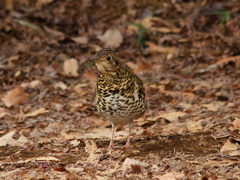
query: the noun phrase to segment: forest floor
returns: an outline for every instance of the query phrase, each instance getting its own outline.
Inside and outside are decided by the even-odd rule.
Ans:
[[[157,180],[200,179],[204,180],[213,179],[240,179],[240,20],[240,1],[227,1],[207,0],[201,1],[169,0],[125,0],[121,1],[101,0],[6,0],[0,2],[0,160],[0,179],[60,179],[64,180],[81,179],[150,179]],[[120,58],[120,61],[134,71],[142,80],[146,90],[149,106],[145,116],[135,121],[131,139],[132,146],[128,150],[124,147],[128,133],[128,127],[118,127],[114,139],[116,147],[108,149],[112,126],[98,115],[95,105],[95,88],[99,73],[94,64],[89,63],[88,59],[94,56],[96,52],[105,47],[112,48]]]

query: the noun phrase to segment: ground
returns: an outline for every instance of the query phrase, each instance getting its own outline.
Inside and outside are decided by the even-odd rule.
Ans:
[[[35,0],[6,0],[0,2],[0,119],[0,179],[159,179],[163,180],[192,179],[240,179],[240,121],[239,117],[240,89],[240,1],[217,1],[213,0],[193,1],[177,0],[173,1],[155,0],[149,2],[142,0],[117,1],[103,0]],[[99,73],[95,66],[87,61],[99,50],[105,47],[112,48],[119,57],[121,62],[130,68],[142,79],[147,93],[148,109],[145,115],[134,122],[131,138],[131,147],[127,149],[124,146],[128,132],[128,127],[118,127],[114,138],[115,148],[108,148],[111,132],[111,124],[98,115],[95,105],[95,86]]]

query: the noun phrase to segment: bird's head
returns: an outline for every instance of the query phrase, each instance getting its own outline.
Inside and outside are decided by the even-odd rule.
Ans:
[[[121,65],[116,54],[110,49],[109,48],[105,48],[103,49],[102,49],[96,53],[95,57],[89,59],[90,62],[94,62],[96,65],[99,71],[103,74],[110,74],[118,71],[121,66]]]

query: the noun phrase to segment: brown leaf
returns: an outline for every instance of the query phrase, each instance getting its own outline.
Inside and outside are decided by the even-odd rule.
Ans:
[[[231,140],[227,140],[227,142],[225,142],[220,151],[222,154],[224,152],[237,150],[237,143],[233,143],[229,141]]]
[[[230,128],[229,129],[233,131],[234,130],[240,130],[240,119],[236,118],[235,119],[230,126]]]
[[[54,171],[61,172],[70,172],[63,167],[57,167],[59,168],[54,168]]]
[[[4,108],[0,107],[0,118],[4,117],[7,113],[7,110]]]
[[[46,108],[41,108],[36,110],[35,110],[29,113],[25,114],[24,115],[25,119],[27,117],[32,117],[40,115],[38,114],[43,114],[49,112],[49,110],[44,109]]]
[[[71,39],[75,42],[79,44],[87,44],[88,42],[88,37],[84,36],[86,37],[82,37],[78,36],[79,37],[72,37]]]
[[[13,0],[5,0],[5,7],[9,10],[14,10]]]
[[[147,69],[148,69],[148,64],[144,63],[139,64],[135,64],[131,62],[127,62],[126,64],[131,68],[134,73],[139,73]]]
[[[187,127],[189,131],[189,132],[193,133],[194,132],[200,132],[203,128],[201,119],[200,121],[193,121],[191,120],[187,122]]]
[[[151,53],[157,53],[172,54],[179,54],[179,49],[175,47],[161,47],[149,41],[145,43],[147,44],[149,48]]]
[[[238,56],[234,56],[226,58],[224,58],[218,61],[216,64],[222,68],[225,64],[226,65],[231,62],[235,63],[237,70],[240,66],[240,55]]]
[[[183,100],[191,101],[195,100],[197,97],[195,94],[191,93],[183,92],[167,91],[163,90],[159,90],[160,93],[164,93],[165,95],[169,95],[176,99],[181,98],[185,99]]]
[[[166,27],[152,27],[151,30],[154,31],[158,31],[164,33],[178,33],[182,30],[179,28],[173,28],[173,29]]]
[[[15,88],[9,91],[8,92],[2,99],[3,103],[8,107],[14,106],[19,104],[23,102],[28,98],[28,94],[25,93],[22,88],[18,86],[18,87]]]
[[[215,104],[202,104],[201,106],[206,108],[210,111],[215,112],[217,112],[219,108],[219,105]]]
[[[166,113],[159,116],[158,118],[164,118],[172,122],[172,121],[176,121],[179,117],[182,117],[186,115],[186,113],[182,112],[169,112],[171,113]]]
[[[88,69],[86,69],[84,73],[84,77],[86,75],[87,78],[91,81],[92,81],[96,82],[98,78],[97,75],[90,70]]]
[[[148,29],[152,27],[155,20],[156,21],[160,21],[161,19],[157,17],[148,17],[144,18],[141,22],[141,23],[144,27]]]
[[[51,3],[53,0],[37,0],[37,1],[35,5],[36,8],[40,8],[45,4]]]
[[[13,138],[14,134],[15,136],[16,130],[12,130],[14,131],[11,131],[1,137],[0,138],[0,146],[4,146],[8,145],[15,146],[21,146],[25,144],[27,141],[28,143],[28,139],[20,133],[21,134],[19,138],[17,140]]]
[[[121,32],[117,29],[109,29],[103,34],[105,35],[99,36],[98,35],[98,39],[99,39],[104,43],[104,47],[112,48],[114,49],[120,46],[123,41],[123,38]]]
[[[77,77],[78,75],[78,61],[76,59],[72,58],[70,59],[68,59],[64,61],[64,68],[63,66],[64,74],[68,77]]]

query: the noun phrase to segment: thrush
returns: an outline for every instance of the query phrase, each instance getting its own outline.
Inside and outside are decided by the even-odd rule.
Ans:
[[[94,58],[91,58],[90,61],[95,63],[98,69],[101,73],[97,82],[96,91],[96,104],[97,110],[102,117],[106,120],[111,121],[112,127],[112,133],[109,148],[114,146],[113,138],[116,125],[125,125],[129,124],[129,132],[127,142],[125,146],[128,147],[130,146],[130,137],[133,120],[141,117],[145,112],[147,108],[147,102],[146,98],[145,91],[143,84],[139,77],[122,64],[117,56],[111,49],[105,48],[97,52]]]

